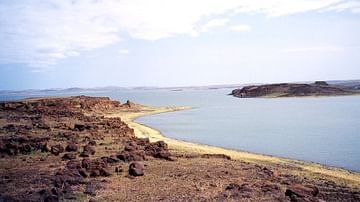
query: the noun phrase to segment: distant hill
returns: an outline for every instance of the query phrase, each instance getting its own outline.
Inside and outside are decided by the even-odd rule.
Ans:
[[[356,82],[333,82],[337,84],[330,84],[324,81],[318,81],[308,84],[286,83],[275,84],[255,85],[246,86],[242,88],[233,90],[231,93],[232,96],[243,98],[266,97],[293,97],[316,96],[336,96],[349,95],[360,94],[359,87],[360,87],[360,83]]]

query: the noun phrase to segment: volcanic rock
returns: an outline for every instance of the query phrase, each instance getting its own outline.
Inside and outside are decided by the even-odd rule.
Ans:
[[[162,150],[158,152],[154,155],[155,158],[168,159],[170,156],[171,155],[170,152],[165,150]]]
[[[319,190],[316,186],[310,185],[292,184],[294,185],[290,185],[286,190],[285,195],[291,197],[289,198],[293,201],[298,201],[298,198],[308,198],[309,200],[315,197],[319,194]]]
[[[156,142],[147,144],[144,148],[146,155],[150,156],[154,156],[159,152],[164,150],[168,150],[168,148],[167,144],[163,141],[158,141]]]
[[[96,151],[94,147],[90,145],[86,145],[85,147],[84,145],[83,152],[79,155],[82,157],[89,157],[90,155],[94,155]]]
[[[55,145],[51,147],[51,153],[55,155],[59,155],[60,153],[64,152],[64,147],[62,145],[58,144],[59,145]]]
[[[42,150],[44,152],[50,152],[51,150],[51,146],[47,143],[45,143]]]
[[[145,160],[145,153],[142,151],[135,151],[131,152],[127,151],[125,151],[121,152],[121,153],[117,155],[117,158],[125,162],[136,161],[141,161]]]
[[[142,164],[139,162],[134,162],[130,164],[129,167],[129,175],[134,176],[143,176],[144,174],[144,168],[143,164]]]
[[[76,157],[76,153],[65,153],[62,158],[64,160],[69,160],[76,159],[77,155]]]
[[[96,141],[94,140],[90,140],[88,144],[88,145],[95,146],[97,145]]]
[[[67,152],[77,152],[78,148],[78,146],[74,143],[69,143],[65,149]]]
[[[129,142],[125,144],[125,146],[124,150],[127,151],[134,151],[138,149],[138,147],[136,143],[137,142]]]

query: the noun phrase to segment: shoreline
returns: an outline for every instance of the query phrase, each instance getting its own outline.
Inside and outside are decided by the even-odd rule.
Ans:
[[[194,109],[191,107],[158,107],[140,106],[140,111],[126,111],[114,112],[105,116],[112,117],[119,117],[134,130],[136,136],[140,138],[149,138],[151,142],[163,140],[168,144],[171,151],[182,154],[224,154],[230,156],[232,160],[244,161],[244,162],[274,166],[287,165],[294,168],[292,172],[293,174],[304,175],[312,177],[319,177],[318,175],[329,178],[340,183],[350,184],[357,187],[360,187],[360,172],[352,171],[342,168],[323,165],[313,162],[308,162],[300,160],[296,160],[272,156],[264,154],[260,154],[213,146],[169,138],[156,129],[136,122],[136,119],[144,116],[148,116],[156,114],[180,111]],[[296,169],[301,169],[300,171]]]

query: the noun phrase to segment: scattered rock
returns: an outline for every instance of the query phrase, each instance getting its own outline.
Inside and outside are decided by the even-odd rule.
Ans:
[[[111,156],[107,157],[101,157],[101,158],[104,162],[112,164],[110,163],[116,163],[120,161],[116,156]]]
[[[96,141],[94,140],[90,140],[88,144],[88,145],[95,146],[97,145]]]
[[[92,177],[104,176],[105,177],[110,176],[111,174],[107,169],[107,162],[104,161],[100,158],[92,160],[88,159],[83,159],[81,164],[82,168],[86,169],[86,172],[90,173],[89,175]],[[83,171],[84,170],[80,171],[83,172]],[[86,174],[81,174],[84,175]]]
[[[100,176],[102,176],[107,177],[112,175],[111,172],[110,172],[105,168],[100,168]]]
[[[137,142],[129,142],[125,144],[125,146],[124,150],[127,151],[134,151],[138,149],[138,147],[136,143]]]
[[[232,184],[227,185],[225,189],[225,190],[238,191],[242,193],[245,192],[250,192],[253,190],[247,185],[249,184],[244,184],[240,185],[235,183],[230,183]]]
[[[47,143],[45,143],[42,150],[44,152],[50,152],[51,150],[51,146]]]
[[[143,164],[142,164],[139,162],[134,162],[130,164],[129,167],[129,175],[132,176],[143,176],[144,174],[144,168]]]
[[[62,158],[64,160],[69,160],[76,159],[77,158],[76,153],[65,153]]]
[[[309,185],[294,184],[287,187],[285,194],[287,196],[289,196],[292,201],[298,201],[298,198],[308,198],[309,200],[315,197],[319,194],[319,190],[316,186],[310,185]]]
[[[145,153],[141,151],[135,151],[131,152],[127,151],[125,151],[121,152],[121,153],[117,155],[117,158],[125,162],[136,161],[141,161],[145,160]]]
[[[275,184],[267,182],[268,183],[266,183],[261,186],[261,190],[264,192],[268,192],[273,193],[280,190],[280,186],[277,184]]]
[[[202,154],[201,157],[204,158],[217,158],[231,160],[231,157],[224,154]]]
[[[146,155],[150,156],[154,156],[155,158],[156,154],[157,156],[159,152],[163,151],[167,151],[168,149],[168,145],[163,141],[158,141],[156,142],[147,144],[144,148],[144,150],[146,154]]]
[[[82,157],[89,157],[90,155],[94,155],[96,151],[94,147],[90,145],[86,145],[85,147],[84,145],[83,152],[79,155]]]
[[[165,150],[162,150],[158,152],[154,155],[155,158],[168,159],[169,159],[170,155],[171,155],[170,152],[169,152]]]
[[[81,176],[85,178],[87,178],[89,175],[87,171],[85,170],[87,169],[82,168],[81,167],[78,171]]]
[[[74,143],[69,143],[65,149],[67,152],[77,152],[78,148],[78,146]]]
[[[123,172],[123,170],[121,166],[119,166],[115,168],[115,172],[118,174],[121,172]]]
[[[225,188],[225,190],[216,197],[218,200],[225,201],[229,199],[237,201],[241,199],[242,200],[244,200],[244,198],[249,198],[251,193],[254,192],[248,184],[244,184],[240,185],[235,183],[230,183],[232,184],[228,184]]]
[[[64,147],[62,145],[58,144],[59,145],[55,145],[51,147],[51,153],[55,155],[59,155],[59,154],[64,152]]]
[[[74,124],[74,130],[83,131],[86,129],[86,128],[84,124],[76,123],[78,124]]]

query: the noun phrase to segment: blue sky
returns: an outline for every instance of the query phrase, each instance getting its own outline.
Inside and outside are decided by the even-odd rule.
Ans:
[[[7,90],[79,87],[118,86],[178,86],[249,83],[256,82],[280,82],[313,80],[360,79],[360,1],[348,0],[208,0],[106,0],[102,1],[78,0],[36,0],[20,1],[2,0],[0,6],[0,89]]]

